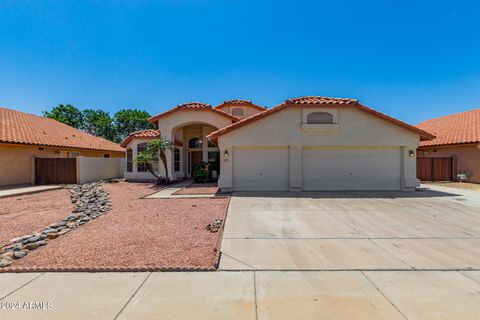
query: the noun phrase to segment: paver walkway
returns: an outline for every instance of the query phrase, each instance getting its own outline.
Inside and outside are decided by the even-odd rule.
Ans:
[[[50,185],[44,185],[40,186],[34,186],[16,187],[1,189],[0,190],[0,198],[8,197],[13,196],[18,196],[20,195],[36,193],[46,191],[58,189],[62,189],[62,186]]]
[[[137,273],[43,273],[0,274],[0,319],[72,319],[194,319],[198,320],[233,319],[263,320],[296,319],[361,319],[370,320],[381,319],[434,320],[441,319],[468,320],[477,319],[480,312],[480,271],[431,271],[427,272],[413,271],[380,271],[370,272],[348,271],[320,271],[284,272],[253,271],[249,272]]]

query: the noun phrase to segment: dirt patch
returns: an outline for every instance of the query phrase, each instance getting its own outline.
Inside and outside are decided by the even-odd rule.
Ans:
[[[448,187],[464,189],[478,191],[480,191],[480,184],[463,182],[430,182],[427,184],[432,184],[432,185]]]
[[[8,197],[0,199],[0,219],[1,223],[0,232],[0,243],[7,243],[10,239],[37,231],[39,232],[49,225],[62,219],[73,210],[73,206],[70,200],[70,194],[68,190],[62,189],[47,191],[38,193]]]
[[[216,183],[194,183],[172,194],[177,195],[187,195],[206,194],[215,194],[220,193],[220,190]]]
[[[82,269],[141,269],[146,268],[150,269],[173,268],[180,269],[213,268],[215,262],[217,241],[217,233],[212,233],[204,228],[216,218],[224,219],[228,202],[227,198],[219,199],[140,199],[153,192],[150,184],[122,183],[107,184],[103,187],[110,195],[113,205],[112,211],[52,242],[47,246],[37,249],[26,257],[16,262],[10,268],[31,268],[64,270],[77,268]]]

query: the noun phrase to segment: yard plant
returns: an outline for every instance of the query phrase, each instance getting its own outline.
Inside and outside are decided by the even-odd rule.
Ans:
[[[139,165],[143,165],[148,172],[153,175],[156,179],[157,184],[169,184],[169,174],[167,161],[166,156],[166,151],[175,149],[174,143],[162,137],[160,139],[156,139],[149,142],[147,148],[143,151],[142,151],[137,155],[136,162]],[[154,165],[158,162],[159,157],[161,161],[165,170],[165,177],[162,177],[157,174],[154,169]]]

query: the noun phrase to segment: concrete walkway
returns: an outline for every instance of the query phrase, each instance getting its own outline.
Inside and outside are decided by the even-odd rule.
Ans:
[[[203,194],[181,195],[175,195],[174,193],[181,190],[195,182],[190,179],[172,185],[153,194],[146,197],[148,199],[174,199],[197,198],[214,198],[219,196],[215,194]]]
[[[58,189],[62,189],[62,186],[50,185],[44,185],[40,186],[34,186],[14,187],[10,188],[0,189],[0,198],[30,194],[46,191]]]
[[[429,272],[409,271],[382,271],[370,272],[348,271],[331,271],[278,272],[256,271],[250,272],[141,273],[90,273],[0,274],[0,319],[125,319],[209,319],[287,320],[296,319],[363,319],[368,320],[383,319],[433,320],[442,319],[468,320],[477,319],[480,312],[480,272],[468,271]]]

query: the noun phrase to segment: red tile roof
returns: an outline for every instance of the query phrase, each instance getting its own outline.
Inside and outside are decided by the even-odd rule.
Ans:
[[[125,151],[120,145],[100,137],[96,137],[52,119],[25,113],[5,108],[0,108],[0,142],[6,143],[32,145],[49,146],[67,148],[123,152]]]
[[[199,111],[209,111],[214,112],[221,115],[229,118],[234,121],[238,121],[238,118],[220,110],[214,108],[209,104],[198,102],[189,102],[191,103],[186,103],[178,105],[175,107],[167,111],[152,117],[147,120],[150,122],[155,123],[159,119],[170,114],[171,114],[180,110]]]
[[[255,104],[250,100],[236,99],[232,99],[230,100],[226,100],[221,104],[215,107],[216,109],[220,109],[224,107],[241,105],[244,106],[250,106],[259,110],[263,111],[267,109],[267,108]]]
[[[121,143],[122,148],[123,147],[127,147],[126,146],[131,140],[136,139],[155,139],[160,137],[161,136],[160,131],[151,129],[146,130],[138,131],[129,134]]]
[[[137,131],[130,134],[122,141],[121,145],[122,147],[126,147],[131,140],[136,139],[157,139],[161,137],[161,135],[160,131],[151,129],[146,130],[138,131]],[[174,143],[177,146],[183,146],[183,144],[181,141],[175,140]]]
[[[476,143],[480,143],[480,109],[476,109],[470,111],[449,115],[424,121],[418,124],[417,127],[430,132],[436,135],[436,138],[430,141],[424,141],[420,143],[420,147],[435,146],[461,144]]]
[[[347,98],[337,98],[317,96],[306,96],[287,100],[283,103],[272,108],[246,118],[233,124],[220,129],[207,136],[211,140],[216,141],[218,137],[243,126],[259,120],[272,114],[280,111],[288,107],[307,106],[328,106],[333,104],[340,105],[345,105],[345,107],[353,107],[364,111],[372,115],[416,133],[419,135],[421,140],[430,140],[434,138],[432,134],[394,118],[370,108],[360,104],[358,100]]]
[[[305,97],[301,97],[289,99],[285,101],[285,103],[290,104],[358,104],[359,101],[357,99],[347,98],[339,98],[320,96],[303,96]]]

